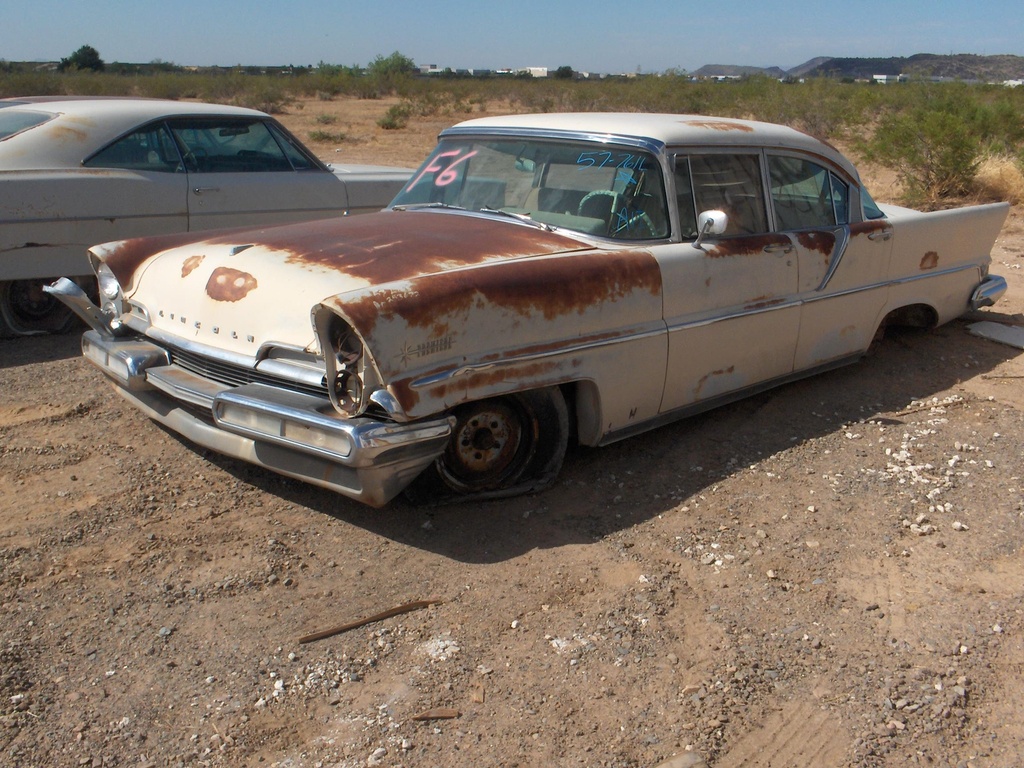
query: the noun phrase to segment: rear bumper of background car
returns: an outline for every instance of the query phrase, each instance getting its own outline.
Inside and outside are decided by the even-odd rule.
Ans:
[[[119,392],[151,418],[200,446],[331,490],[372,506],[381,507],[398,494],[444,450],[453,426],[447,417],[407,424],[392,423],[363,417],[345,419],[336,414],[328,399],[262,384],[231,387],[202,377],[173,364],[166,349],[145,340],[107,337],[93,330],[82,335],[83,354],[115,383]]]

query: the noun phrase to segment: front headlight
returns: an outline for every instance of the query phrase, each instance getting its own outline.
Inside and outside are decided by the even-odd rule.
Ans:
[[[113,301],[118,299],[121,295],[121,287],[109,266],[105,263],[101,263],[97,271],[97,277],[100,294],[103,299]]]
[[[120,323],[120,319],[125,307],[123,290],[113,272],[107,264],[101,263],[96,270],[98,287],[102,311],[110,320],[111,327],[115,329]]]
[[[336,411],[349,417],[361,414],[366,409],[368,392],[364,382],[366,367],[366,356],[362,339],[343,318],[321,305],[314,312],[314,324],[325,364],[325,375],[324,382]]]

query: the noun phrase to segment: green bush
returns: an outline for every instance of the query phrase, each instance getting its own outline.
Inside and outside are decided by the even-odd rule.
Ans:
[[[982,147],[974,116],[969,109],[951,109],[949,104],[936,104],[915,107],[908,111],[890,114],[882,118],[868,146],[869,156],[895,169],[913,201],[934,202],[945,198],[966,195],[970,190],[981,159]]]
[[[377,125],[381,128],[387,130],[394,130],[403,129],[408,126],[408,121],[412,113],[412,106],[407,102],[402,102],[391,106],[386,112],[384,116],[377,121]]]

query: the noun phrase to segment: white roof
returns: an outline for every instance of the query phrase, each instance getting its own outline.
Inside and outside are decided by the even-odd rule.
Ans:
[[[701,115],[638,113],[546,113],[480,118],[462,122],[453,128],[489,131],[503,129],[584,134],[597,136],[642,138],[662,143],[670,147],[707,146],[772,147],[805,151],[828,158],[858,178],[853,166],[840,152],[827,143],[790,127],[765,122]]]
[[[0,99],[0,119],[9,110],[50,114],[54,116],[49,122],[0,141],[0,170],[24,170],[78,167],[84,159],[108,143],[138,126],[163,117],[184,116],[224,115],[266,118],[264,113],[254,110],[230,106],[156,99],[105,97],[28,97],[22,98]]]

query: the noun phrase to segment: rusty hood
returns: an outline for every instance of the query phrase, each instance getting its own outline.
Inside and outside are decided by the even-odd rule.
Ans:
[[[189,340],[253,356],[266,342],[304,348],[314,342],[309,310],[329,298],[343,306],[346,294],[485,264],[588,249],[593,247],[578,239],[512,220],[432,209],[428,210],[392,211],[262,229],[230,230],[206,236],[171,236],[123,241],[96,247],[92,251],[110,267],[132,301],[146,310],[153,327]]]

